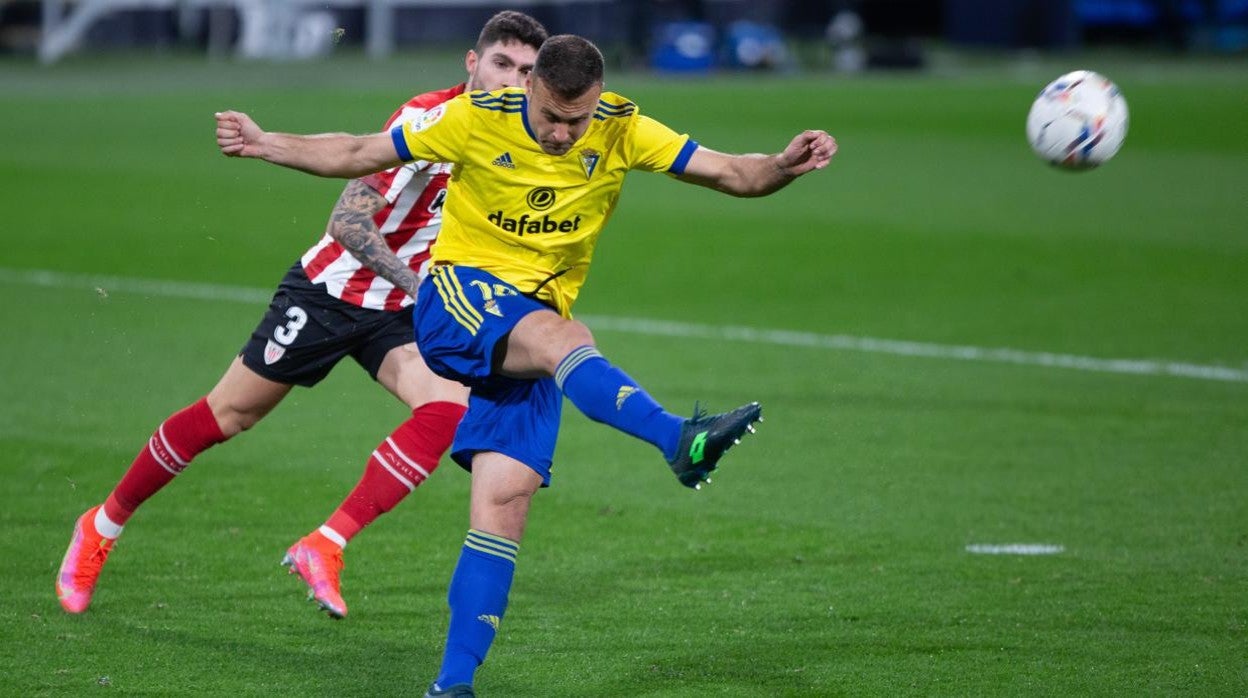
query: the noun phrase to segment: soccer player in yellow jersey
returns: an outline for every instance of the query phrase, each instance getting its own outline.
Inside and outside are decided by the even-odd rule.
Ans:
[[[242,112],[217,114],[217,141],[225,155],[257,158],[323,176],[357,177],[415,159],[454,163],[441,234],[432,252],[432,271],[419,288],[415,313],[416,339],[432,371],[470,386],[469,407],[452,446],[452,459],[472,472],[470,527],[449,589],[451,616],[441,671],[427,695],[471,695],[474,672],[484,659],[503,616],[531,497],[548,483],[563,395],[589,417],[656,445],[683,484],[695,488],[706,481],[722,455],[762,417],[757,402],[720,415],[682,418],[667,412],[631,379],[599,354],[588,329],[569,315],[589,266],[596,239],[611,214],[627,171],[637,169],[661,173],[737,196],[763,196],[775,192],[799,176],[826,166],[836,151],[835,139],[818,129],[799,133],[780,154],[730,155],[713,151],[645,116],[627,99],[603,90],[603,60],[596,46],[584,39],[563,34],[544,43],[524,88],[464,94],[425,114],[421,120],[370,137],[341,134],[302,136],[264,132]]]

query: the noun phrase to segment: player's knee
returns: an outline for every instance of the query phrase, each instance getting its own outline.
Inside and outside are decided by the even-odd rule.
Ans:
[[[518,542],[522,537],[533,493],[532,491],[511,490],[494,492],[483,502],[484,506],[474,507],[471,518],[473,527],[479,530],[483,530]]]
[[[463,406],[467,405],[470,390],[465,386],[459,383],[437,377],[430,373],[417,380],[401,381],[392,392],[396,395],[415,412],[431,404],[445,402]]]
[[[227,404],[217,407],[212,407],[213,414],[223,435],[228,439],[255,426],[263,417],[265,413],[252,410],[241,409],[235,406]]]
[[[497,492],[492,498],[491,504],[494,508],[502,510],[521,510],[527,512],[530,503],[534,493],[529,490],[523,490],[518,489],[514,490]]]
[[[576,347],[588,345],[594,345],[594,339],[591,332],[588,327],[579,321],[571,320],[569,322],[568,337],[571,343]]]
[[[579,321],[571,320],[565,320],[558,333],[557,340],[549,344],[549,363],[552,368],[556,367],[569,354],[582,346],[594,346],[594,339],[588,327]]]

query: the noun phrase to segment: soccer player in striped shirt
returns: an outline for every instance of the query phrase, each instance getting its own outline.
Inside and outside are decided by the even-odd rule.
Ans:
[[[418,289],[415,316],[417,341],[432,371],[471,386],[470,404],[451,449],[452,459],[472,472],[470,527],[448,590],[451,613],[442,666],[427,695],[473,695],[472,683],[503,617],[531,497],[549,482],[563,396],[589,417],[657,446],[683,485],[697,487],[708,478],[722,454],[762,417],[757,402],[720,415],[683,418],[663,410],[638,384],[598,353],[589,330],[569,314],[587,273],[595,243],[612,212],[628,170],[659,172],[736,196],[764,196],[829,163],[837,143],[824,131],[804,131],[774,155],[730,155],[716,152],[642,114],[633,102],[603,89],[603,60],[596,46],[582,38],[565,35],[550,38],[541,49],[525,87],[462,95],[387,133],[364,136],[329,134],[312,137],[263,132],[245,113],[227,112],[217,114],[217,141],[225,155],[259,158],[323,176],[352,177],[414,159],[432,159],[455,164],[431,272]]]
[[[412,338],[412,305],[418,284],[429,268],[430,247],[439,232],[450,165],[417,160],[349,182],[333,211],[325,235],[288,271],[262,321],[215,387],[203,398],[172,415],[160,425],[106,500],[80,516],[55,583],[60,603],[71,614],[87,610],[100,572],[117,536],[138,506],[174,479],[199,453],[248,429],[269,413],[295,385],[314,386],[348,354],[412,410],[411,416],[382,441],[367,462],[362,478],[326,523],[292,545],[282,561],[307,584],[318,604],[332,617],[342,618],[348,611],[339,589],[343,547],[362,529],[397,504],[436,468],[465,409],[467,388],[429,372]],[[392,114],[387,129],[417,119],[463,92],[520,85],[548,32],[537,20],[519,12],[503,11],[487,21],[474,48],[465,55],[468,83],[414,97]]]

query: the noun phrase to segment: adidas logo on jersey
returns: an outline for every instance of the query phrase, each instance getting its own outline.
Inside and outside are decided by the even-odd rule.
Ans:
[[[509,169],[515,169],[515,165],[509,152],[505,152],[492,161],[492,165],[503,167]]]

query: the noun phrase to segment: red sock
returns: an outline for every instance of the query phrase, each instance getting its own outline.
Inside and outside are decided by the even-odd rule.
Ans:
[[[190,463],[195,456],[212,446],[226,440],[205,397],[172,415],[159,426],[144,449],[140,452],[104,504],[105,512],[109,519],[118,524],[124,524],[141,504],[167,484]]]
[[[437,467],[441,457],[450,446],[460,420],[466,410],[464,406],[449,402],[431,402],[414,409],[412,417],[403,423],[379,445],[367,462],[363,477],[325,524],[348,541],[382,514],[390,510],[428,477]]]

